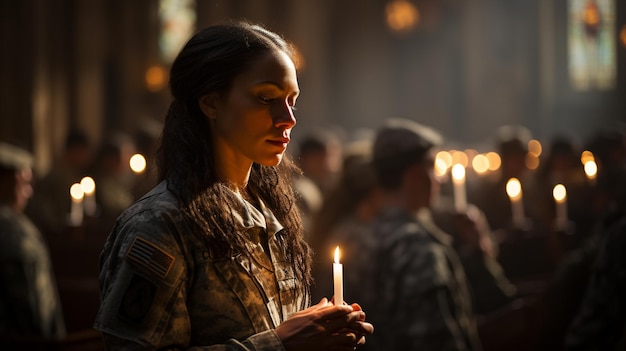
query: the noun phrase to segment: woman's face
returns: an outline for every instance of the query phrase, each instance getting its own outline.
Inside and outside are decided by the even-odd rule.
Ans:
[[[222,163],[231,167],[249,168],[253,162],[268,166],[274,166],[280,163],[290,140],[290,133],[296,122],[293,111],[299,91],[295,67],[290,57],[280,51],[271,51],[257,59],[248,69],[234,79],[230,91],[223,95],[207,95],[199,101],[204,112],[211,121],[217,159]]]

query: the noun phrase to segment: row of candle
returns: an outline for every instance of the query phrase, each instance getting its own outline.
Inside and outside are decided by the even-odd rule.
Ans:
[[[495,171],[499,169],[501,164],[500,156],[495,152],[490,152],[479,155],[476,151],[470,150],[462,151],[452,150],[450,151],[441,151],[436,154],[435,161],[435,174],[440,177],[445,176],[448,170],[457,164],[463,167],[473,170],[476,175],[484,175],[491,171]],[[593,182],[597,173],[597,166],[594,155],[589,151],[584,151],[581,155],[581,162],[587,179]],[[530,169],[536,169],[538,166],[538,160],[535,165],[531,168],[527,159],[526,166]],[[528,157],[538,159],[537,155]]]
[[[96,185],[94,179],[90,177],[83,177],[80,182],[72,184],[70,188],[71,205],[69,217],[69,225],[73,227],[81,226],[85,214],[89,216],[95,216],[97,206],[96,204],[95,193]]]
[[[82,178],[80,182],[75,183],[70,186],[71,207],[68,221],[70,226],[74,227],[81,226],[85,215],[90,216],[95,216],[97,209],[95,194],[96,185],[93,178],[88,176]],[[134,154],[129,160],[130,169],[137,174],[142,173],[146,168],[146,160],[144,156],[140,154]]]
[[[511,202],[512,220],[513,226],[518,229],[523,227],[525,219],[524,210],[522,199],[522,189],[520,181],[516,178],[510,178],[506,184],[506,192]],[[454,201],[455,210],[458,212],[464,212],[467,206],[466,190],[465,185],[465,169],[461,164],[456,164],[452,169],[452,173]],[[568,221],[567,214],[566,187],[562,184],[558,184],[553,187],[553,197],[555,201],[556,209],[556,214],[555,225],[557,230],[564,230]]]
[[[525,219],[524,209],[522,199],[522,188],[519,179],[512,178],[507,181],[506,190],[508,196],[511,202],[512,220],[514,227],[519,229],[523,228]],[[454,203],[455,210],[459,212],[464,212],[467,207],[467,198],[465,180],[465,165],[458,163],[451,166],[451,173],[453,185]],[[553,196],[556,206],[555,230],[565,230],[568,222],[567,211],[567,198],[566,189],[563,184],[558,184],[553,187]],[[338,245],[334,252],[333,274],[334,304],[343,304],[343,267],[339,260],[340,251]],[[581,158],[587,178],[591,180],[595,179],[597,168],[594,157],[588,150],[582,153]],[[449,168],[446,164],[439,168]]]

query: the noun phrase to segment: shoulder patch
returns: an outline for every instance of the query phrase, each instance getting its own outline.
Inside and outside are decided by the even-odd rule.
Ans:
[[[134,274],[133,277],[119,307],[118,312],[119,316],[124,319],[135,324],[140,324],[148,313],[153,303],[156,293],[157,287],[151,282],[144,278]]]
[[[137,237],[133,242],[126,253],[126,257],[134,262],[156,274],[161,278],[165,278],[171,268],[174,261],[174,257],[166,252],[162,250],[152,243],[144,239]]]

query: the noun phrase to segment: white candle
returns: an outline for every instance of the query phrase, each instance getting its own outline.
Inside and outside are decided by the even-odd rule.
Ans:
[[[90,216],[94,216],[96,212],[95,187],[95,181],[90,177],[83,177],[80,183],[81,187],[84,192],[84,210],[86,215]]]
[[[71,207],[69,217],[69,224],[74,227],[82,225],[83,217],[84,213],[83,204],[84,193],[79,183],[74,183],[70,188],[71,203]]]
[[[512,218],[513,225],[515,228],[522,229],[524,222],[524,211],[522,199],[522,193],[521,184],[517,178],[512,178],[507,181],[506,187],[506,191],[509,197],[511,202]]]
[[[335,305],[339,305],[343,304],[343,271],[342,264],[339,263],[339,257],[340,253],[338,245],[335,250],[334,257],[333,270],[334,292],[334,301]]]
[[[465,182],[465,167],[460,164],[455,164],[452,168],[451,173],[454,186],[454,204],[456,212],[465,212],[467,205],[466,189]]]
[[[567,226],[568,219],[567,212],[567,204],[566,189],[563,184],[557,184],[553,189],[553,196],[555,201],[556,209],[555,226],[557,230],[565,230]]]

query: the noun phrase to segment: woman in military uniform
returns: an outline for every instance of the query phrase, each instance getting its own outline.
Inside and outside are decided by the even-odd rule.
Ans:
[[[107,349],[244,350],[353,350],[373,329],[358,304],[332,304],[325,298],[310,308],[310,249],[304,241],[290,178],[296,168],[284,155],[295,123],[294,108],[299,90],[291,47],[280,37],[256,24],[236,23],[209,27],[191,38],[172,65],[169,83],[173,99],[166,117],[158,157],[160,183],[118,218],[100,257],[101,304],[94,327],[102,332]]]

